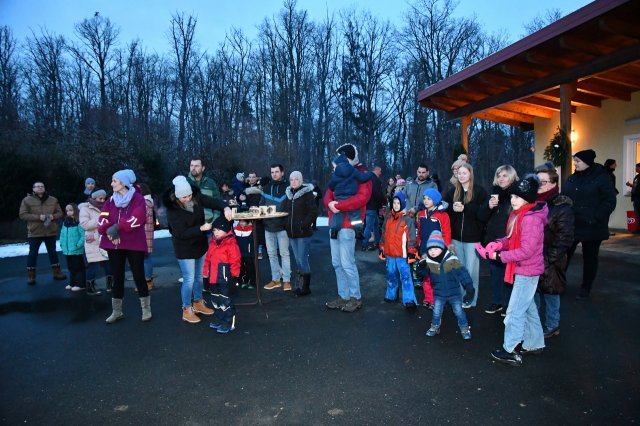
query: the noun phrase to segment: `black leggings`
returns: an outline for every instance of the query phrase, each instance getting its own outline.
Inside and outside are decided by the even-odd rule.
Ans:
[[[111,249],[107,250],[111,266],[111,270],[113,277],[113,298],[121,300],[124,296],[125,262],[128,259],[138,293],[138,297],[145,297],[149,295],[148,289],[145,278],[144,269],[144,261],[145,251],[121,250],[115,250]]]
[[[567,269],[579,242],[582,244],[583,262],[583,276],[581,288],[583,292],[589,294],[596,276],[598,267],[598,260],[599,250],[602,240],[588,241],[582,241],[576,240],[568,251],[567,254]]]

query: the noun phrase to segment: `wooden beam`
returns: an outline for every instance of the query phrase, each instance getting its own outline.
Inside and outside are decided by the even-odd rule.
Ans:
[[[470,125],[471,121],[471,116],[465,116],[461,118],[461,144],[467,154],[469,160],[469,140],[468,129]]]
[[[578,84],[578,90],[582,92],[614,99],[625,101],[630,101],[631,99],[630,91],[614,83],[602,81],[595,78],[581,80]]]
[[[517,102],[521,102],[534,105],[545,108],[555,111],[560,111],[560,105],[559,100],[549,99],[535,95],[524,98],[520,99]],[[572,105],[572,113],[576,113],[576,107]]]
[[[640,40],[640,28],[637,23],[637,20],[627,19],[627,20],[615,17],[610,16],[604,17],[599,20],[599,28],[603,31],[618,35],[622,35]],[[640,10],[638,10],[636,15],[629,15],[629,17],[636,16],[636,17],[640,14]],[[636,9],[639,9],[636,4]]]
[[[510,125],[515,127],[519,127],[525,129],[530,130],[530,126],[532,129],[533,123],[525,123],[503,117],[498,116],[491,113],[492,109],[488,111],[479,112],[473,114],[472,117],[475,118],[486,120],[499,123]]]
[[[553,117],[553,111],[547,108],[540,107],[529,104],[516,101],[500,105],[493,109],[498,109],[515,112],[528,115],[549,119]]]
[[[637,89],[640,89],[640,78],[638,77],[640,74],[640,70],[632,66],[625,66],[617,69],[597,74],[595,78],[602,80],[613,82]]]
[[[576,35],[562,35],[558,40],[560,47],[572,52],[574,51],[588,54],[597,57],[611,52],[614,48],[587,39]]]
[[[481,112],[486,112],[496,116],[506,118],[510,120],[518,122],[522,122],[533,123],[535,117],[531,115],[500,109],[503,107],[501,106],[497,107]]]
[[[572,96],[572,105],[579,106],[586,106],[600,108],[603,98],[599,96],[578,91],[575,95]],[[546,97],[550,99],[560,101],[560,88],[550,90],[537,94],[542,97]]]
[[[554,69],[550,69],[547,67],[531,67],[530,65],[511,62],[509,62],[502,65],[500,69],[507,74],[518,76],[521,76],[527,79],[536,78],[540,78],[548,75],[558,70]]]

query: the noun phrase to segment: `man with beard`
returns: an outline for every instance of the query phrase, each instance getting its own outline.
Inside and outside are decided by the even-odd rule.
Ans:
[[[220,199],[220,194],[217,182],[204,174],[205,168],[201,159],[197,158],[190,161],[190,173],[186,176],[189,183],[196,188],[200,189],[200,193],[215,199]],[[205,221],[211,223],[218,217],[220,213],[209,208],[205,208]]]
[[[412,182],[407,184],[406,189],[406,205],[407,215],[412,217],[416,215],[418,211],[424,208],[423,201],[423,194],[426,189],[432,188],[437,190],[437,185],[429,176],[429,167],[425,164],[420,164],[417,169],[416,179]]]

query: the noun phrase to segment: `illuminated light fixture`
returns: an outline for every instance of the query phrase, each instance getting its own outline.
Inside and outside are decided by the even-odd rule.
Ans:
[[[570,140],[572,144],[576,142],[578,138],[578,135],[576,131],[575,130],[571,130],[570,135]]]

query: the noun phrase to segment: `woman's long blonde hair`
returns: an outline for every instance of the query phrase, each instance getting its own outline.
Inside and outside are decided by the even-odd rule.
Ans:
[[[462,194],[464,194],[464,189],[462,185],[459,181],[459,179],[456,180],[455,186],[455,190],[453,198],[453,202],[462,201],[466,204],[472,201],[473,197],[474,179],[473,167],[468,163],[463,163],[458,167],[458,171],[461,168],[465,168],[469,171],[470,175],[469,184],[468,189],[464,197],[464,200],[462,200]]]

